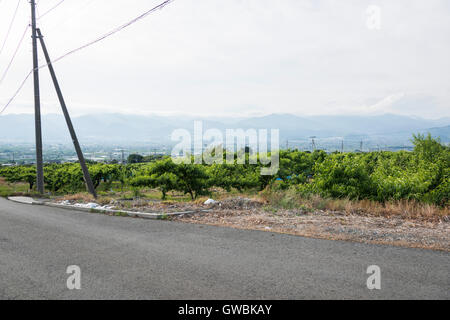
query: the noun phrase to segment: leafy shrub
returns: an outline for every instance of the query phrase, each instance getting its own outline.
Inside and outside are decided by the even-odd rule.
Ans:
[[[121,185],[122,192],[126,185],[136,189],[143,188],[159,188],[164,200],[169,191],[178,191],[190,195],[191,199],[195,199],[199,196],[209,194],[209,187],[218,187],[228,191],[235,189],[240,192],[246,190],[264,190],[289,195],[282,202],[283,207],[292,205],[295,196],[308,197],[319,195],[325,198],[354,199],[366,199],[384,202],[391,200],[397,201],[410,199],[445,206],[449,206],[450,180],[450,148],[441,144],[438,139],[434,139],[429,135],[414,135],[413,140],[415,147],[414,152],[404,152],[337,153],[327,154],[323,151],[305,152],[288,150],[280,152],[280,168],[275,176],[264,176],[260,174],[261,165],[237,164],[176,164],[169,158],[151,158],[152,162],[144,163],[134,163],[125,165],[111,164],[89,163],[88,168],[95,187],[110,190],[115,182]],[[45,165],[44,169],[46,188],[53,192],[75,193],[85,189],[83,175],[79,164],[75,163]],[[8,182],[26,182],[32,190],[36,176],[34,166],[15,166],[11,167],[0,167],[0,175]],[[140,161],[141,157],[133,157]]]

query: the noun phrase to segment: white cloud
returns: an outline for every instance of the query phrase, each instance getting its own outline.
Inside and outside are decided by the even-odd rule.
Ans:
[[[58,62],[55,66],[69,108],[73,114],[96,112],[226,114],[246,114],[284,112],[304,114],[388,112],[413,114],[427,117],[450,116],[450,41],[450,6],[448,0],[372,0],[226,0],[177,0],[168,6],[107,40]],[[74,2],[67,1],[41,20],[40,25],[51,55],[55,57],[94,38],[144,11],[159,2],[136,0],[124,1],[82,0]],[[5,102],[31,67],[30,41],[28,36],[4,84],[0,86],[0,102]],[[28,20],[29,10],[27,2],[23,2],[6,51],[0,57],[0,72],[3,70]],[[57,112],[59,107],[46,69],[40,71],[44,113]],[[32,84],[30,80],[8,112],[32,111]],[[366,29],[366,9],[371,3],[382,9],[382,27],[378,32]],[[15,1],[3,1],[0,5],[0,41],[4,36]],[[40,13],[54,5],[57,1],[41,0],[39,6]],[[399,93],[413,100],[398,98]],[[407,102],[415,105],[408,110]],[[395,97],[404,102],[398,104]]]

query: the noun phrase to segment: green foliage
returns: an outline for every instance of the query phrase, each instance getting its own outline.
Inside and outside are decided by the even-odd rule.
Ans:
[[[206,168],[209,179],[209,185],[223,188],[224,189],[229,192],[233,188],[240,192],[244,190],[255,188],[260,185],[260,176],[255,169],[247,166],[238,164],[234,165],[228,164],[214,164]]]
[[[130,180],[130,185],[134,187],[149,187],[154,188],[158,187],[162,193],[162,200],[165,200],[168,192],[172,190],[175,190],[178,182],[176,175],[170,172],[166,172],[159,175],[155,173],[150,176],[142,176],[136,177]]]
[[[348,197],[352,199],[365,198],[370,198],[373,194],[373,186],[368,169],[364,161],[355,154],[335,154],[329,156],[321,162],[317,162],[315,166],[315,186],[327,196],[335,197],[337,198]]]
[[[24,182],[29,184],[29,189],[32,190],[36,179],[36,169],[31,166],[15,166],[11,167],[0,168],[0,176],[3,176],[7,181],[12,183],[17,182]]]
[[[325,197],[340,198],[377,200],[382,202],[393,199],[413,199],[443,206],[449,206],[450,182],[450,148],[441,144],[439,140],[421,134],[413,136],[414,152],[404,152],[337,153],[327,154],[323,151],[305,152],[289,150],[280,152],[279,171],[273,176],[264,176],[259,173],[263,165],[236,164],[210,164],[176,164],[168,157],[147,159],[133,156],[128,162],[153,161],[144,163],[112,164],[89,163],[88,168],[95,187],[108,191],[117,185],[135,193],[144,188],[158,188],[162,194],[162,199],[166,199],[168,191],[177,191],[189,195],[193,200],[201,195],[207,195],[211,187],[217,187],[229,191],[236,190],[240,192],[251,190],[255,191],[268,189],[280,192],[289,193],[290,197],[319,194]],[[55,193],[69,193],[81,191],[85,189],[82,171],[78,163],[46,165],[44,169],[46,188]],[[12,167],[0,167],[0,174],[8,183],[23,182],[29,184],[30,190],[34,187],[35,175],[35,166],[14,166]],[[286,198],[283,207],[289,206],[290,199]]]
[[[200,195],[204,195],[208,194],[209,182],[209,178],[203,165],[191,164],[180,164],[175,167],[175,174],[177,177],[177,183],[176,190],[183,192],[185,194],[189,194],[191,199],[195,199]]]
[[[415,147],[414,149],[414,153],[424,160],[429,161],[433,161],[440,156],[445,150],[449,148],[442,145],[439,138],[436,139],[432,138],[430,132],[426,136],[422,134],[413,135],[413,139],[411,140]]]
[[[164,157],[164,155],[158,154],[154,155],[152,155],[144,156],[143,161],[144,162],[152,162],[163,159]]]
[[[160,160],[164,158],[164,155],[159,154],[143,156],[139,154],[130,154],[127,159],[127,162],[130,164],[143,163],[154,162],[158,160]]]
[[[71,164],[67,164],[59,165],[53,164],[44,167],[44,181],[46,185],[46,188],[53,192],[61,191],[64,192],[75,192],[83,189],[84,184],[83,175],[80,165]]]
[[[144,157],[142,155],[136,154],[130,154],[127,159],[127,162],[131,164],[134,163],[139,163],[144,162]]]
[[[204,195],[208,193],[208,188],[210,184],[209,178],[203,165],[185,164],[176,164],[169,158],[156,162],[144,170],[144,175],[136,177],[130,180],[130,184],[135,187],[146,187],[159,188],[162,193],[162,199],[166,199],[167,192],[174,190],[182,192],[190,195],[191,199],[195,199],[200,195]]]

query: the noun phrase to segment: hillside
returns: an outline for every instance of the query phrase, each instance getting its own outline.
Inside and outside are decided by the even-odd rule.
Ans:
[[[450,118],[433,120],[389,114],[378,116],[312,116],[304,117],[288,114],[274,114],[265,116],[240,119],[226,118],[203,118],[204,129],[217,128],[223,131],[228,128],[258,129],[263,128],[280,128],[280,139],[301,140],[315,135],[319,138],[336,137],[352,137],[356,139],[377,140],[393,144],[409,143],[412,133],[423,132],[430,132],[434,136],[440,136],[443,142],[450,142]],[[193,130],[193,118],[186,117],[152,116],[113,114],[74,116],[73,122],[80,140],[86,143],[111,142],[151,142],[170,143],[170,135],[172,131],[178,128]],[[34,142],[34,117],[30,114],[13,114],[0,117],[0,142]],[[43,140],[47,142],[70,142],[70,138],[62,115],[51,114],[42,116]]]

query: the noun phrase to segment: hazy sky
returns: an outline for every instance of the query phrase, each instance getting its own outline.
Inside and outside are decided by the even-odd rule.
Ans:
[[[73,115],[106,112],[245,116],[275,113],[314,114],[363,114],[396,113],[433,118],[450,116],[450,0],[176,0],[166,7],[115,35],[56,63],[55,68],[70,111]],[[129,20],[162,1],[152,0],[66,0],[61,5],[38,21],[51,56],[56,57],[92,39]],[[14,92],[31,68],[31,39],[28,33],[4,82],[0,84],[0,108]],[[30,11],[28,1],[21,0],[17,17],[4,50],[0,56],[0,76],[4,71],[29,20]],[[41,69],[42,113],[60,112],[47,69]],[[6,113],[33,113],[32,77]],[[18,0],[0,0],[0,46],[4,37]],[[380,30],[367,27],[367,9],[371,4],[381,8]],[[38,0],[38,13],[42,14],[61,0]]]

